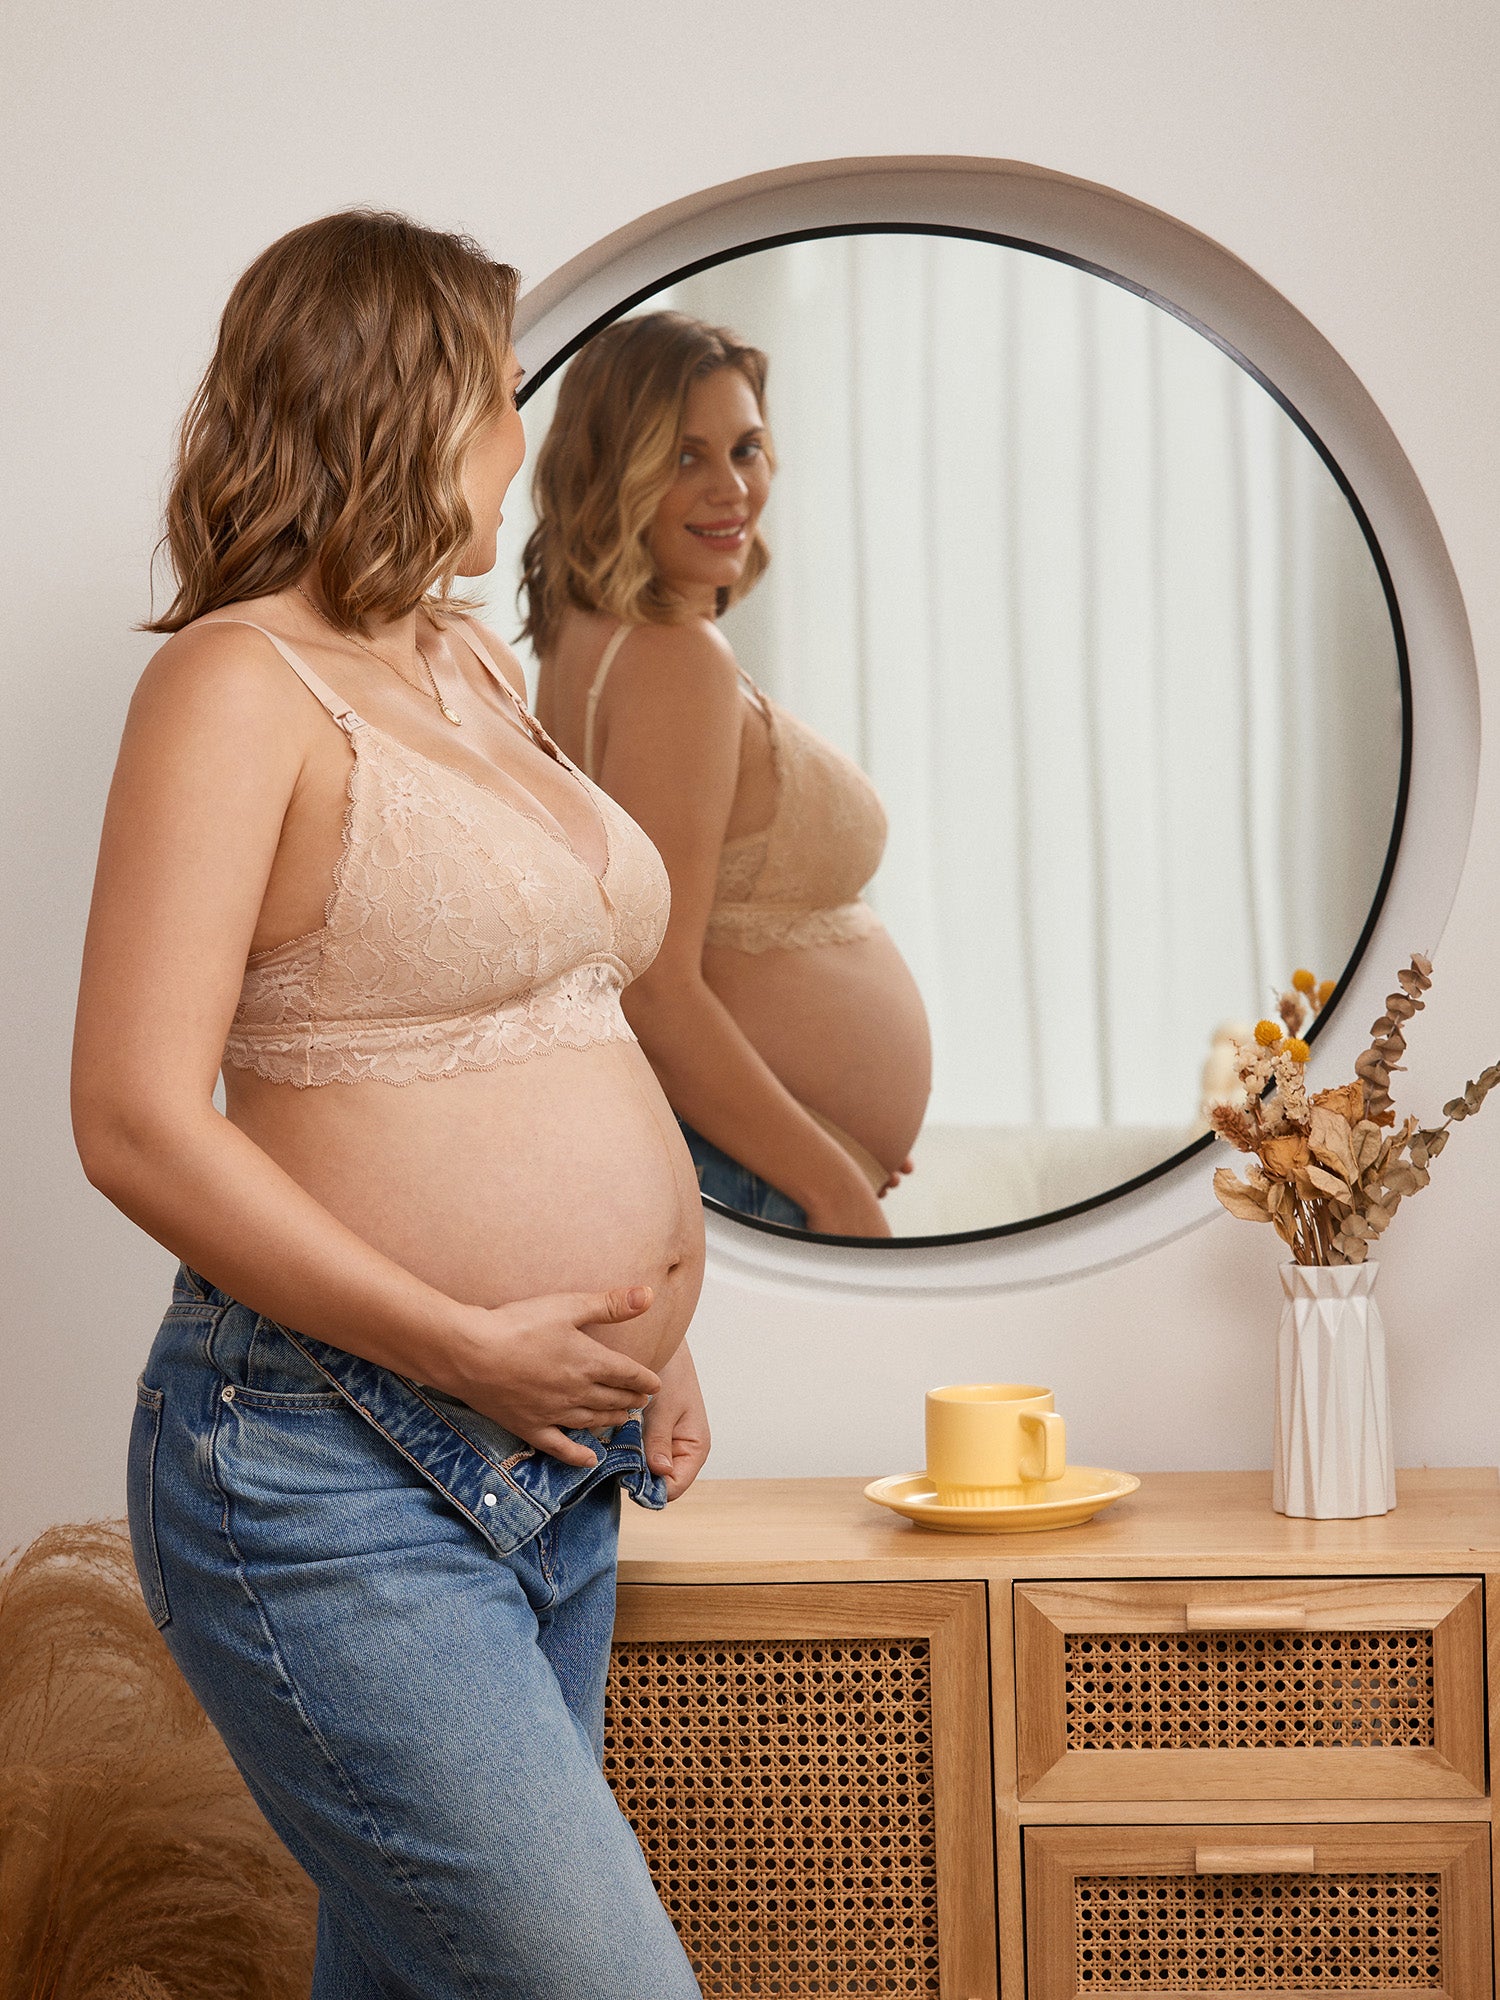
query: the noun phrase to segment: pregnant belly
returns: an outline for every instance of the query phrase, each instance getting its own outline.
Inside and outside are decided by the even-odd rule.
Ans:
[[[701,1204],[691,1160],[652,1071],[635,1042],[554,1051],[495,1069],[399,1087],[372,1081],[298,1089],[231,1069],[225,1072],[228,1116],[302,1186],[366,1241],[450,1297],[490,1306],[557,1292],[653,1286],[653,1304],[639,1319],[593,1329],[599,1338],[658,1369],[684,1337],[702,1283],[704,1244]]]
[[[912,1148],[924,1118],[931,1085],[931,1048],[926,1013],[915,981],[889,934],[882,929],[865,938],[837,944],[751,953],[710,946],[704,953],[704,977],[760,1055],[795,1098],[843,1128],[889,1168],[897,1167]]]

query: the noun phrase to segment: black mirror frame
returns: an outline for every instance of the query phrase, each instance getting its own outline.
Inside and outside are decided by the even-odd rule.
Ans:
[[[1042,256],[1114,284],[1171,315],[1220,350],[1273,399],[1313,447],[1341,491],[1361,530],[1380,581],[1395,644],[1402,720],[1400,759],[1391,830],[1371,906],[1331,997],[1307,1032],[1313,1042],[1333,1017],[1366,952],[1390,888],[1409,804],[1413,745],[1412,681],[1405,628],[1388,561],[1355,487],[1333,451],[1292,399],[1228,339],[1168,296],[1107,266],[1045,242],[971,226],[931,222],[862,220],[794,229],[742,240],[672,268],[649,283],[636,287],[531,371],[517,398],[521,407],[599,331],[669,287],[731,261],[805,241],[875,234],[924,235],[972,240]],[[1150,1185],[1218,1143],[1208,1132],[1141,1173],[1078,1202],[1016,1221],[970,1231],[872,1239],[799,1230],[740,1212],[703,1195],[704,1209],[748,1228],[803,1244],[856,1248],[881,1254],[989,1242],[1016,1237],[1096,1211]]]

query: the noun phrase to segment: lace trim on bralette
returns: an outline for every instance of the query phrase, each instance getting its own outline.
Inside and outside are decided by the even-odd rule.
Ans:
[[[571,969],[549,984],[500,1006],[460,1018],[419,1021],[406,1017],[383,1022],[290,1020],[283,1024],[236,1025],[225,1046],[225,1065],[253,1071],[268,1080],[302,1087],[374,1080],[398,1085],[498,1067],[561,1047],[580,1049],[600,1043],[636,1040],[619,1005],[624,976],[615,962],[596,960]]]
[[[785,909],[756,903],[735,903],[719,905],[712,910],[705,932],[705,943],[752,953],[776,949],[793,949],[855,941],[882,929],[879,917],[866,901],[857,899],[835,907],[810,911]]]

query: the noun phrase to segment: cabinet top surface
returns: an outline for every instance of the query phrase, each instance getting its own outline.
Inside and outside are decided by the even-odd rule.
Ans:
[[[1398,1506],[1387,1516],[1321,1521],[1288,1519],[1271,1510],[1269,1472],[1171,1472],[1143,1474],[1140,1490],[1082,1527],[1022,1534],[956,1534],[919,1528],[864,1499],[862,1478],[702,1480],[661,1514],[625,1506],[620,1545],[620,1578],[623,1583],[894,1579],[1170,1574],[1252,1574],[1500,1569],[1500,1472],[1490,1467],[1398,1472]]]

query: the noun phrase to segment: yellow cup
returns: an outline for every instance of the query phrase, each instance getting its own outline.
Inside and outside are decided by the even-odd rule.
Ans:
[[[1052,1391],[1038,1385],[1007,1383],[945,1386],[926,1393],[926,1469],[940,1505],[977,1507],[1019,1504],[1026,1483],[1058,1480],[1065,1470],[1065,1423],[1054,1411]]]

